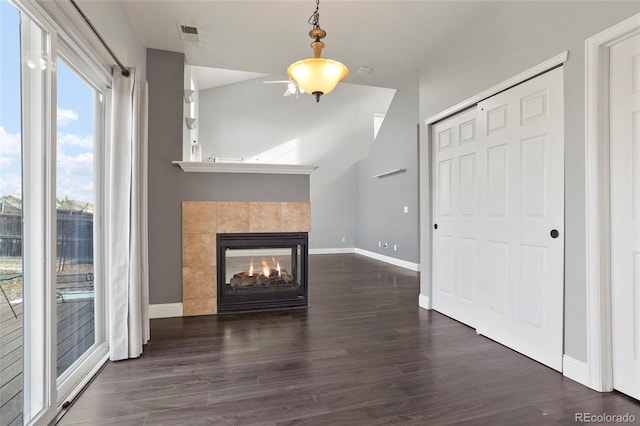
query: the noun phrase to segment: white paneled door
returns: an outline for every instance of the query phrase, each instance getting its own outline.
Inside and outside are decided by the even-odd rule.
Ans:
[[[612,325],[613,364],[614,388],[640,400],[640,36],[636,36],[612,47],[610,51],[610,120],[610,157],[611,247]]]
[[[564,180],[563,68],[558,68],[478,103],[476,109],[461,113],[433,126],[434,156],[434,216],[433,245],[433,307],[437,310],[476,328],[478,332],[557,370],[562,369],[563,325]]]
[[[434,173],[434,215],[433,252],[433,308],[438,311],[474,328],[477,323],[477,300],[478,258],[481,248],[478,244],[481,224],[478,219],[480,197],[478,195],[478,160],[477,110],[473,108],[433,125],[433,146],[435,162]]]
[[[480,241],[482,223],[478,219],[481,199],[479,195],[478,166],[480,149],[478,144],[477,129],[477,110],[473,108],[434,125],[433,132],[435,166],[434,171],[434,227],[433,254],[433,309],[475,328],[477,324],[477,283],[482,249]]]

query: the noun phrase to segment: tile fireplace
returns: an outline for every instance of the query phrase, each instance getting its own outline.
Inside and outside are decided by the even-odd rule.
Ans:
[[[307,233],[236,233],[232,234],[217,234],[217,307],[218,313],[281,308],[302,307],[307,306],[307,284],[308,238]]]
[[[184,316],[218,314],[218,284],[219,270],[222,264],[219,260],[217,241],[218,235],[233,234],[306,234],[310,231],[311,219],[311,206],[308,202],[182,201],[182,299]],[[273,278],[271,269],[275,270],[277,275],[277,264],[280,263],[282,279],[284,268],[288,275],[295,276],[298,284],[307,289],[306,272],[298,269],[303,266],[302,255],[298,250],[298,245],[306,251],[306,242],[288,243],[279,247],[246,248],[230,247],[229,254],[232,262],[241,261],[240,257],[247,253],[240,250],[257,250],[258,253],[249,254],[249,259],[242,260],[243,264],[232,263],[232,269],[225,268],[225,283],[231,284],[232,275],[227,282],[227,274],[233,271],[233,275],[249,271],[251,258],[254,257],[254,270],[263,269],[262,260],[267,262],[269,278]],[[241,293],[240,287],[252,284],[250,280],[234,284],[237,290],[231,294]],[[285,293],[285,286],[281,283],[277,293]],[[296,247],[296,254],[293,256],[292,247]],[[266,250],[266,256],[259,256]],[[266,283],[257,280],[261,286]],[[306,292],[304,299],[306,304]]]

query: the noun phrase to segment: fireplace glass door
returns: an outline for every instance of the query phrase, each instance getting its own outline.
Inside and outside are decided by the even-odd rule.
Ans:
[[[218,312],[229,312],[249,310],[307,306],[307,298],[306,271],[308,254],[306,233],[254,233],[250,234],[218,234]]]

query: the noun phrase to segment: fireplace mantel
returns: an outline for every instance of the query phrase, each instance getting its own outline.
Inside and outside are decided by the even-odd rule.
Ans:
[[[256,163],[246,163],[236,162],[238,163],[208,162],[172,161],[172,163],[181,167],[184,172],[230,173],[249,173],[253,174],[257,173],[268,174],[296,174],[309,175],[318,167],[306,165],[282,164]]]

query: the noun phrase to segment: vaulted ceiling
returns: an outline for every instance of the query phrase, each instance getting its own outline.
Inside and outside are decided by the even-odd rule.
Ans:
[[[315,1],[309,0],[269,1],[169,1],[140,0],[122,2],[146,47],[186,53],[187,64],[233,70],[282,75],[291,62],[312,56],[308,32],[311,28],[307,21],[315,8]],[[466,32],[470,26],[477,24],[501,2],[491,1],[364,1],[322,0],[320,6],[320,24],[327,32],[323,56],[341,61],[350,68],[350,74],[344,82],[396,88],[408,79],[416,79],[419,67]],[[199,29],[199,41],[182,41],[178,29],[179,24],[194,26]],[[369,66],[374,70],[370,75],[360,75],[355,71],[361,66]]]

